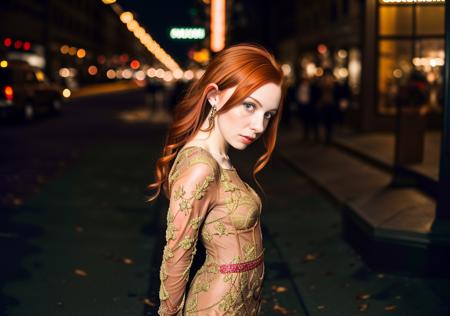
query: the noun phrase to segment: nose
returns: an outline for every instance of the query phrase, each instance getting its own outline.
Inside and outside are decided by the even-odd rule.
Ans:
[[[259,134],[260,134],[264,131],[265,127],[265,125],[264,114],[262,115],[255,115],[252,120],[251,123],[251,128],[254,133],[258,135]]]

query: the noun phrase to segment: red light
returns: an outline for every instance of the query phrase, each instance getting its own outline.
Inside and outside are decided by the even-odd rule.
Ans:
[[[138,60],[132,60],[130,64],[131,68],[136,69],[138,69],[140,66],[140,64]]]
[[[23,47],[24,50],[26,51],[30,50],[31,46],[30,42],[24,42]]]
[[[4,44],[6,47],[10,47],[12,43],[12,42],[11,38],[5,38],[4,40]]]
[[[16,49],[20,49],[22,46],[22,41],[18,40],[16,42],[15,40],[14,46]]]
[[[13,100],[14,94],[13,88],[10,86],[5,86],[4,91],[4,95],[5,93],[6,100],[11,101]]]
[[[318,52],[323,55],[324,54],[328,51],[328,50],[327,46],[323,44],[319,44],[317,48]]]

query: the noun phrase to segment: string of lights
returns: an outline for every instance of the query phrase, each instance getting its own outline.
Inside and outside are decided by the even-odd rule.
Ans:
[[[175,61],[153,38],[138,22],[134,17],[132,13],[128,11],[123,11],[121,7],[117,4],[115,0],[102,0],[105,4],[114,6],[113,9],[119,16],[121,21],[125,24],[128,30],[134,34],[134,35],[141,43],[151,53],[165,66],[170,70],[174,71],[181,68]]]

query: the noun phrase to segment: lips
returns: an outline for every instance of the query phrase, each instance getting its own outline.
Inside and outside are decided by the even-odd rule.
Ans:
[[[256,138],[246,136],[240,135],[242,139],[242,141],[246,144],[251,144],[255,139]]]

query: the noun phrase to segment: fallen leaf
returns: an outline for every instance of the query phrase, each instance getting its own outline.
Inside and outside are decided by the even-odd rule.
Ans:
[[[319,253],[308,253],[310,254],[306,254],[303,258],[303,262],[309,262],[314,261],[319,257]]]
[[[83,270],[79,269],[75,269],[74,272],[75,274],[82,277],[86,277],[87,276],[87,272],[86,272]]]
[[[133,264],[134,263],[132,259],[128,258],[123,258],[123,263],[129,265]]]
[[[387,311],[395,311],[397,308],[397,306],[393,304],[389,305],[388,305],[384,307],[384,310]]]
[[[366,300],[370,298],[370,294],[366,293],[360,293],[362,294],[358,294],[356,297],[357,300]]]
[[[318,304],[317,309],[321,310],[325,308],[325,306],[323,305],[319,305]]]
[[[273,307],[273,310],[281,314],[285,315],[289,313],[289,312],[286,308],[281,306],[277,304],[276,303]]]
[[[151,307],[153,307],[157,305],[151,301],[149,300],[151,299],[145,298],[143,301],[143,303]]]
[[[272,291],[273,290],[278,293],[286,292],[287,290],[287,288],[282,286],[273,285],[272,287]]]
[[[360,304],[358,309],[362,312],[367,311],[368,307],[368,304],[366,303],[362,303],[364,304]]]

